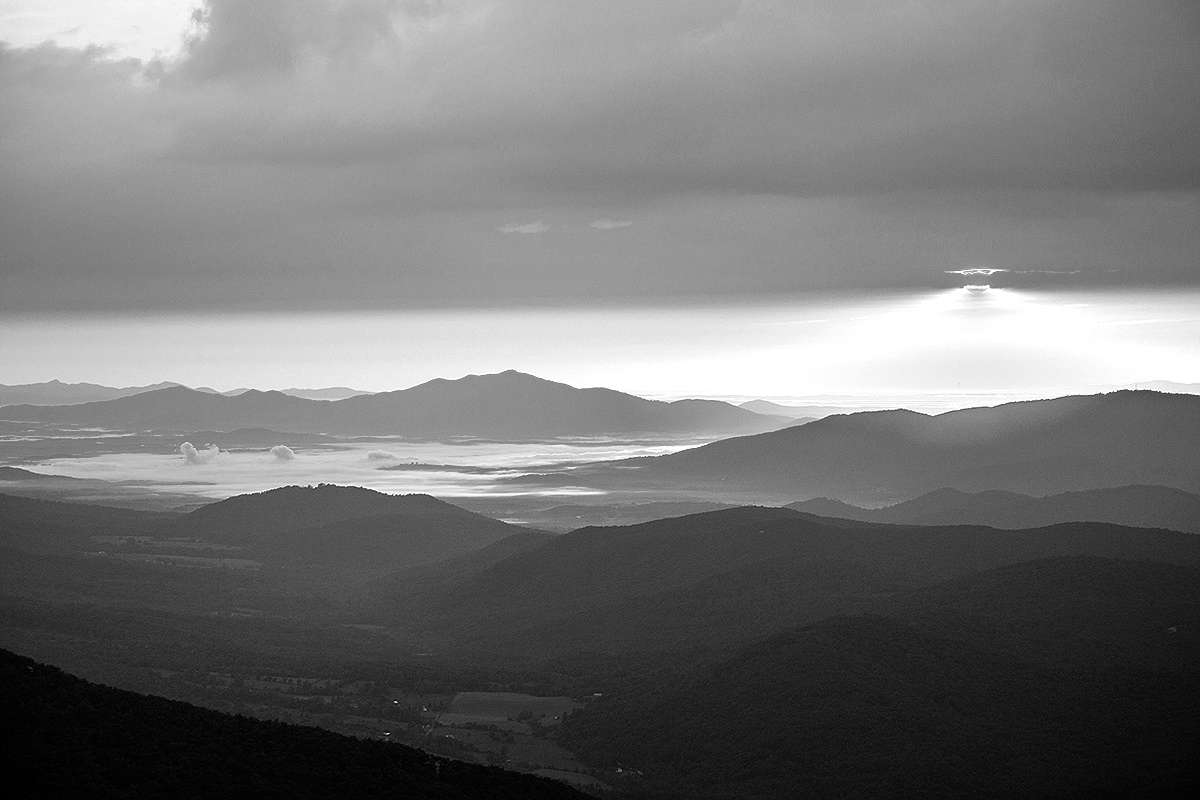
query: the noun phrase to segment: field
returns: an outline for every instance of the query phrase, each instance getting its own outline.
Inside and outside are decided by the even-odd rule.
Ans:
[[[512,734],[468,728],[438,726],[431,731],[431,739],[451,739],[477,752],[454,753],[455,757],[487,764],[490,756],[498,763],[506,763],[516,766],[538,766],[571,772],[584,769],[583,765],[568,751],[552,741],[528,735]]]
[[[199,557],[193,556],[150,554],[113,553],[107,556],[111,558],[128,561],[142,561],[173,566],[193,568],[218,568],[257,571],[263,566],[260,562],[248,559]]]

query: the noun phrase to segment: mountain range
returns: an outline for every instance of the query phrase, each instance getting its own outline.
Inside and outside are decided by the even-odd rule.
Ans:
[[[903,410],[834,415],[809,423],[751,436],[737,437],[659,457],[634,459],[575,470],[571,476],[575,483],[604,487],[656,486],[697,489],[732,496],[739,492],[798,498],[824,497],[870,505],[906,499],[944,487],[973,492],[995,489],[1039,495],[1127,485],[1159,485],[1200,493],[1200,396],[1142,391],[1121,391],[1108,394],[1067,397],[953,411],[934,416]]]
[[[305,433],[360,434],[389,434],[416,437],[445,436],[475,436],[505,439],[621,434],[747,433],[773,429],[792,422],[788,419],[757,414],[723,402],[705,400],[653,401],[605,388],[580,389],[511,370],[493,375],[470,375],[457,380],[438,379],[407,389],[326,401],[295,397],[280,392],[249,390],[231,397],[172,386],[116,399],[66,406],[15,405],[0,407],[0,419],[105,427],[126,430],[160,430],[189,431],[208,429],[267,428]]]
[[[84,382],[71,384],[55,380],[45,382],[14,385],[0,385],[0,406],[20,404],[45,405],[66,405],[115,399],[164,388],[183,385],[175,382],[162,382],[145,386],[113,387]],[[280,390],[283,394],[313,399],[334,400],[370,393],[346,387],[330,387],[315,389],[292,388]],[[250,390],[245,387],[222,392],[206,387],[197,387],[197,391],[228,396],[235,396]]]
[[[868,509],[825,498],[789,503],[788,508],[821,516],[871,522],[923,525],[980,525],[1008,529],[1032,528],[1073,521],[1098,521],[1138,527],[1155,527],[1200,534],[1200,495],[1162,486],[1125,486],[1037,497],[996,490],[971,493],[945,488],[883,508]]]
[[[29,384],[9,385],[0,384],[0,406],[22,404],[47,405],[65,405],[109,400],[180,385],[172,382],[161,382],[149,385],[118,388],[85,382],[69,384],[56,380],[46,382]]]

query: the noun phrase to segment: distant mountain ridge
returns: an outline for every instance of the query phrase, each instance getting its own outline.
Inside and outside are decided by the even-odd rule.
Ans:
[[[14,385],[0,385],[0,406],[24,404],[33,405],[68,405],[116,399],[159,389],[184,385],[174,382],[163,382],[142,386],[123,387],[119,388],[84,382],[71,384],[55,380],[46,382]],[[315,389],[292,388],[280,390],[288,395],[313,399],[333,400],[371,393],[347,387],[330,387]],[[196,391],[227,396],[234,396],[251,390],[243,388],[222,392],[206,387],[196,387]]]
[[[770,414],[790,417],[797,420],[810,420],[835,414],[853,413],[856,409],[846,406],[824,405],[782,405],[774,402],[761,399],[756,399],[737,404],[739,407],[762,414]]]
[[[229,397],[175,386],[112,400],[68,406],[17,405],[0,408],[1,419],[92,425],[133,430],[229,430],[237,428],[271,428],[306,433],[365,434],[395,434],[415,436],[463,435],[502,438],[530,438],[581,435],[640,434],[746,433],[774,429],[789,423],[786,419],[756,414],[723,402],[705,400],[653,401],[605,388],[581,389],[510,370],[493,375],[471,375],[455,380],[438,379],[407,389],[326,401],[291,396],[280,392],[251,390]]]
[[[927,525],[981,525],[1009,529],[1041,527],[1064,522],[1093,521],[1140,527],[1162,528],[1200,534],[1200,495],[1162,486],[1126,486],[1065,493],[1043,497],[1037,497],[996,490],[970,493],[948,488],[940,489],[894,505],[876,509],[867,509],[825,498],[791,503],[788,508],[817,515],[870,522]]]
[[[871,503],[894,501],[947,487],[964,491],[1001,490],[1039,495],[1126,485],[1162,485],[1200,494],[1200,396],[1142,391],[1122,391],[1113,393],[1022,402],[929,415],[902,410],[837,415],[767,433],[729,439],[660,457],[633,459],[576,472],[575,479],[595,486],[652,485],[785,494]]]
[[[110,400],[164,388],[182,385],[174,382],[164,382],[143,386],[136,386],[119,388],[84,382],[71,384],[55,380],[46,382],[14,385],[0,385],[0,406],[20,404],[47,405],[63,405]]]

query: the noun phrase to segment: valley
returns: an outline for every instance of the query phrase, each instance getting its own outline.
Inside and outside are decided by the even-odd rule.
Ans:
[[[1165,793],[1194,782],[1200,695],[1200,497],[1187,489],[1196,468],[1191,400],[1121,392],[1115,398],[1036,402],[920,418],[864,412],[691,447],[648,439],[409,442],[414,447],[472,457],[404,461],[396,438],[383,458],[368,458],[384,440],[348,440],[319,432],[291,439],[293,459],[272,456],[282,440],[275,430],[134,432],[73,440],[69,430],[0,442],[8,466],[0,467],[0,646],[90,681],[231,714],[422,750],[431,757],[547,777],[595,795],[635,798],[782,797],[800,788],[819,797],[882,790],[950,797],[1039,785],[1057,793],[1141,786]],[[1096,454],[1096,428],[1130,466],[1126,471],[1074,470],[1070,492],[1048,467],[1026,470],[1022,488],[974,490],[980,477],[927,491],[910,481],[906,499],[884,506],[853,506],[863,484],[912,459],[941,459],[965,474],[1003,476],[1017,449],[1039,464],[1033,440],[1052,440],[1058,453]],[[484,489],[443,496],[325,480],[238,492],[234,482],[205,482],[221,471],[283,481],[271,468],[308,460],[308,474],[337,478],[347,453],[386,481],[453,472],[491,483]],[[38,471],[68,458],[80,464],[146,458],[197,483],[74,477]],[[213,441],[211,461],[193,464],[179,437]],[[1141,469],[1134,454],[1151,450],[1173,466],[1167,484],[1158,462]],[[622,461],[625,447],[664,450]]]

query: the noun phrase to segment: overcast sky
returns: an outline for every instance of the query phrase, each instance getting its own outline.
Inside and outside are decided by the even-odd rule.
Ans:
[[[211,0],[193,11],[189,2],[0,2],[0,242],[0,311],[405,308],[456,302],[949,286],[970,278],[947,271],[990,267],[993,286],[1200,284],[1200,4],[1189,0],[915,0],[911,2],[674,0],[623,2],[552,0]]]

